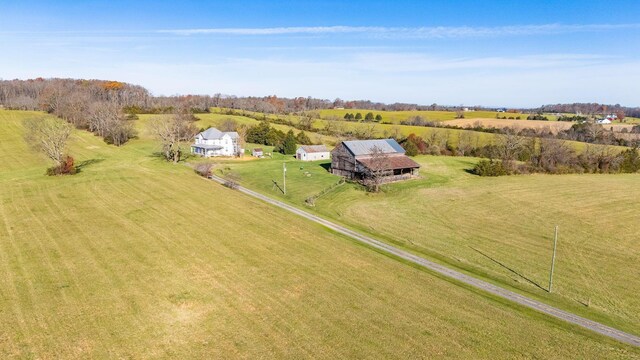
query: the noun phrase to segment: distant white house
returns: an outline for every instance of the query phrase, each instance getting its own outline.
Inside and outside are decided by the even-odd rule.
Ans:
[[[330,153],[326,146],[322,145],[304,145],[306,146],[301,146],[297,149],[296,154],[296,159],[304,161],[310,161],[325,160],[330,159]]]
[[[206,157],[223,156],[238,156],[244,152],[239,143],[239,136],[237,132],[222,132],[215,128],[209,128],[195,136],[195,143],[191,145],[191,153]]]
[[[597,120],[596,123],[599,124],[611,124],[612,122],[613,121],[608,118],[604,118],[604,119]]]

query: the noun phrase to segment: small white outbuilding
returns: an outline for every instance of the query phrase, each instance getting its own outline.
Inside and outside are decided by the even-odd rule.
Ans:
[[[330,153],[328,149],[327,149],[325,145],[305,145],[299,147],[296,152],[296,159],[304,161],[309,161],[326,160],[330,159]]]

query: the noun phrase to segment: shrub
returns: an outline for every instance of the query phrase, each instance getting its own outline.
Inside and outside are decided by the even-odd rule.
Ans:
[[[62,161],[59,165],[47,169],[46,174],[50,176],[59,175],[72,175],[77,173],[77,170],[74,164],[74,159],[70,156],[66,155]]]
[[[199,163],[194,166],[194,171],[201,176],[208,178],[212,175],[212,171],[214,167],[214,164],[209,162],[202,162],[204,163]]]
[[[472,170],[474,174],[481,176],[499,176],[508,175],[506,170],[501,161],[487,160],[480,160],[475,166]]]
[[[620,166],[620,171],[624,173],[635,173],[640,171],[640,154],[637,147],[626,151],[622,153],[622,160]]]
[[[224,181],[223,185],[231,189],[238,189],[240,179],[238,175],[233,173],[229,173],[224,177]]]

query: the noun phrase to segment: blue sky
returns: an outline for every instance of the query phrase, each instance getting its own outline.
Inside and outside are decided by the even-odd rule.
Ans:
[[[207,1],[0,1],[0,78],[66,77],[120,80],[145,86],[155,94],[212,94],[304,96],[429,104],[509,106],[538,106],[545,103],[572,102],[618,103],[631,106],[640,104],[640,1],[289,1]]]

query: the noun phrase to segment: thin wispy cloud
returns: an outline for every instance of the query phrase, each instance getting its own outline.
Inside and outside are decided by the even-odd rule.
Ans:
[[[452,27],[443,26],[431,27],[383,27],[349,26],[292,27],[248,28],[211,28],[189,29],[172,29],[156,30],[157,33],[180,35],[206,35],[210,34],[218,35],[255,36],[290,35],[321,35],[344,34],[363,34],[376,37],[395,38],[457,38],[534,35],[549,35],[584,32],[595,32],[621,30],[640,29],[640,23],[633,23],[629,24],[552,24],[485,27],[472,27],[468,26]]]

